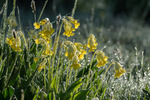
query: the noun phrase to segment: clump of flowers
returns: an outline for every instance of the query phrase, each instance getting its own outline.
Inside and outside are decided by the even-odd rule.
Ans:
[[[97,67],[101,67],[107,64],[108,62],[108,58],[109,57],[105,56],[104,52],[103,52],[99,50],[97,50],[96,52],[97,56],[96,54],[97,63],[98,61]]]
[[[98,43],[95,41],[97,41],[94,35],[92,34],[91,33],[88,39],[87,47],[89,48],[89,52],[94,52],[97,48]]]
[[[21,52],[23,50],[19,47],[21,47],[21,41],[20,36],[17,35],[15,31],[15,30],[12,31],[13,35],[9,38],[6,38],[6,42],[9,46],[10,44],[10,46],[13,50],[17,52]]]
[[[121,77],[126,71],[124,70],[126,69],[123,69],[120,63],[116,62],[115,63],[115,67],[114,68],[116,73],[115,73],[114,77],[117,78]]]
[[[77,29],[79,27],[80,23],[77,23],[77,20],[76,20],[72,17],[71,16],[63,19],[64,27],[65,32],[62,34],[68,37],[73,36],[74,35],[73,30],[74,32],[76,28]],[[74,25],[74,29],[72,25],[72,23]],[[68,19],[70,20],[67,20]]]
[[[78,61],[79,61],[79,60],[77,55],[74,55],[72,59],[72,65],[70,67],[75,69],[75,70],[80,68],[81,67],[81,63],[80,65]]]
[[[76,46],[76,47],[78,51],[77,54],[79,60],[83,60],[84,59],[84,55],[87,53],[85,49],[84,51],[84,45],[78,42],[73,44]]]
[[[72,60],[73,56],[76,54],[77,50],[76,46],[70,41],[65,41],[64,43],[65,49],[66,51],[65,56],[67,56],[69,60]]]

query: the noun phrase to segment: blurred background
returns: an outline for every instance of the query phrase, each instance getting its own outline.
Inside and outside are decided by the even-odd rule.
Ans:
[[[89,34],[92,33],[98,38],[98,42],[102,45],[108,43],[117,44],[121,45],[120,44],[128,50],[134,50],[135,46],[142,50],[144,50],[145,55],[147,55],[149,60],[150,52],[149,53],[150,48],[150,0],[78,0],[75,15],[75,19],[78,19],[81,24],[80,27],[76,33],[77,35],[72,38],[76,39],[78,41],[88,37]],[[48,0],[48,2],[44,11],[41,19],[44,18],[48,17],[51,21],[55,20],[57,15],[61,14],[62,16],[67,15],[71,15],[75,0]],[[31,0],[16,0],[16,5],[19,9],[20,13],[21,22],[23,29],[33,29],[33,23],[35,22],[31,7]],[[38,20],[38,18],[46,0],[35,0],[36,10],[36,16]],[[8,0],[8,17],[12,10],[13,4],[13,0]],[[6,0],[0,0],[0,9],[1,9],[5,1]],[[18,12],[16,8],[16,16],[18,20]],[[2,18],[2,13],[0,16],[0,21]]]
[[[139,20],[143,22],[144,23],[150,23],[150,0],[78,0],[78,2],[75,16],[79,18],[81,18],[85,19],[90,17],[93,16],[93,19],[99,19],[99,23],[100,21],[107,22],[105,21],[111,19],[111,17],[117,17],[130,19],[131,18],[135,20]],[[58,14],[64,15],[69,14],[70,14],[74,5],[75,0],[48,0],[48,3],[42,17],[49,17],[53,19],[53,21]],[[16,0],[17,4],[15,4],[19,7],[21,19],[23,21],[23,25],[24,23],[26,24],[27,20],[31,20],[34,18],[32,13],[31,4],[31,0]],[[46,0],[35,0],[36,7],[37,13],[37,17],[38,17]],[[9,14],[12,9],[13,3],[13,0],[9,0],[9,5],[8,9],[10,10],[8,12]],[[5,1],[6,0],[0,0],[0,9],[1,9]]]

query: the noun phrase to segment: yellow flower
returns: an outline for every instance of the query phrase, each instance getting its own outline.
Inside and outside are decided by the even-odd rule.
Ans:
[[[66,46],[66,51],[65,56],[66,56],[70,59],[68,60],[72,60],[73,56],[76,54],[77,50],[75,45],[70,41],[65,41],[65,43],[64,43]]]
[[[41,25],[47,24],[46,23],[48,19],[47,17],[46,19],[42,19],[40,22],[40,26]]]
[[[83,44],[79,43],[74,43],[75,47],[76,45],[77,51],[78,49],[77,55],[79,59],[79,60],[83,60],[84,59],[84,55],[87,53],[84,49],[84,48]]]
[[[38,71],[40,71],[44,68],[45,68],[47,61],[47,59],[45,59],[39,64]]]
[[[72,24],[74,24],[76,30],[80,25],[81,24],[76,22],[78,21],[73,18],[73,17],[69,16],[70,17],[67,17]]]
[[[114,69],[115,67],[115,72],[116,72],[114,76],[115,78],[119,78],[121,76],[126,72],[125,69],[123,69],[121,65],[119,64],[121,63],[115,62],[115,66]]]
[[[42,54],[44,57],[44,55],[48,56],[52,56],[53,54],[53,50],[52,52],[49,44],[45,44],[45,47]]]
[[[40,58],[39,57],[35,57],[34,60],[35,64]]]
[[[64,25],[64,29],[66,31],[62,34],[68,37],[69,37],[74,35],[75,34],[71,32],[76,31],[74,30],[76,29],[72,28],[72,24],[68,21],[69,20],[63,19]]]
[[[6,38],[6,43],[9,44],[12,49],[17,52],[17,51],[20,52],[22,51],[20,47],[21,45],[21,41],[20,37],[15,34],[16,35],[9,37],[11,38]]]
[[[96,50],[94,49],[98,49],[97,48],[98,43],[96,43],[96,39],[94,35],[92,34],[91,33],[88,39],[87,47],[89,48],[89,52],[94,52]]]
[[[74,55],[72,61],[72,65],[70,67],[75,69],[75,70],[80,68],[82,66],[78,63],[79,59],[78,61],[78,56],[76,55]]]
[[[35,43],[37,44],[41,44],[39,43],[44,42],[43,39],[39,38],[40,39],[35,39]]]
[[[35,29],[39,29],[40,28],[40,24],[36,22],[33,24]]]
[[[96,54],[97,63],[98,61],[97,67],[100,67],[105,65],[109,62],[108,61],[107,62],[108,58],[109,57],[105,56],[104,52],[103,52],[99,50],[97,50],[96,52],[97,56]]]
[[[42,30],[43,31],[39,32],[41,38],[42,38],[48,43],[50,43],[50,36],[54,33],[55,29],[54,31],[52,24],[48,21],[47,23],[42,26]]]

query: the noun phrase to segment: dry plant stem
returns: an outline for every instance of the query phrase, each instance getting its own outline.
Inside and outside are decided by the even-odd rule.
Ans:
[[[101,86],[104,79],[106,75],[106,74],[110,68],[114,63],[113,61],[106,70],[101,80],[97,90],[95,94],[95,97],[97,93]]]
[[[86,87],[84,88],[87,88],[89,82],[90,74],[91,69],[93,60],[95,55],[95,53],[94,53],[91,60],[90,64],[90,68],[89,69],[87,78]]]
[[[68,67],[67,67],[66,80],[66,88],[67,90],[68,82],[68,76],[69,72],[68,74],[70,67],[70,61],[69,59]]]
[[[46,6],[48,2],[48,0],[46,0],[42,10],[39,17],[37,22],[39,22],[42,15]]]
[[[75,0],[74,7],[72,11],[72,15],[70,16],[74,17],[75,12],[77,4],[77,0]]]
[[[56,47],[55,45],[53,49],[55,49],[53,59],[51,72],[51,79],[53,79],[53,70],[55,59],[56,54],[57,50],[58,43],[59,41],[59,37],[62,29],[63,23],[64,22],[62,22],[60,27],[58,36],[55,40],[55,41],[54,45],[56,42]]]

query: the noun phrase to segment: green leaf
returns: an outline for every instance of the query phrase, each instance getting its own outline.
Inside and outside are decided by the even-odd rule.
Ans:
[[[89,90],[83,90],[79,92],[74,95],[74,100],[86,100],[87,92],[88,94]]]
[[[107,87],[105,87],[101,96],[100,100],[103,100],[104,98],[104,97]]]
[[[11,86],[5,89],[1,92],[0,91],[0,96],[1,100],[7,100],[11,99],[12,95],[13,97],[14,90]]]
[[[74,92],[80,88],[83,83],[81,82],[82,80],[82,78],[80,78],[77,80],[72,84],[68,87],[64,95],[64,99],[68,99],[72,97],[71,96],[73,93]]]
[[[19,88],[15,90],[15,94],[18,99],[22,98],[21,97],[21,90],[26,90],[29,85],[34,77],[37,71],[38,67],[37,67],[35,71],[33,73],[28,79],[27,81],[21,82],[20,87]]]

